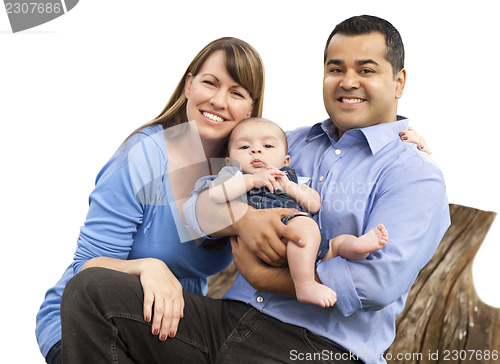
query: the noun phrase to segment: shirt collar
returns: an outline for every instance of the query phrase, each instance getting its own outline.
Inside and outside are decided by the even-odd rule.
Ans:
[[[375,154],[391,142],[399,138],[399,132],[408,129],[409,120],[407,118],[397,115],[397,121],[379,124],[364,128],[350,130],[345,133],[356,133],[359,135],[364,135],[367,142],[373,155]],[[328,135],[332,142],[338,141],[338,130],[330,119],[327,119],[322,122],[316,124],[312,126],[307,136],[307,141],[314,139],[324,134]]]

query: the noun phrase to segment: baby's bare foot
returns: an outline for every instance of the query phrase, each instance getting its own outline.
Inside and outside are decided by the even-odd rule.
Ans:
[[[365,259],[369,253],[376,251],[384,247],[388,240],[388,232],[383,224],[379,224],[379,225],[369,231],[365,234],[354,240],[351,245],[350,249],[345,249],[343,253],[349,255],[344,258],[351,259]]]
[[[328,287],[319,283],[315,281],[311,280],[311,281],[302,282],[295,285],[297,299],[301,302],[314,304],[318,305],[322,307],[329,307],[334,305],[337,299],[336,297],[336,293]]]

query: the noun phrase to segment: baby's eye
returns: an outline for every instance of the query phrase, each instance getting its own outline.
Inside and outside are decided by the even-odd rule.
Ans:
[[[267,144],[263,146],[266,148],[274,148],[274,146],[270,144]]]
[[[240,146],[239,149],[243,149],[241,150],[247,149],[250,147],[245,145],[244,146]]]

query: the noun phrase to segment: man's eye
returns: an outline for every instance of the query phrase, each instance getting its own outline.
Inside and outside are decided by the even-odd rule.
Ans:
[[[333,68],[328,71],[331,73],[341,73],[343,72],[342,69],[338,68]]]

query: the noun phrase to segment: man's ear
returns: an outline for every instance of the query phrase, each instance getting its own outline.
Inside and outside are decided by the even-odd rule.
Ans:
[[[290,161],[290,156],[288,155],[285,157],[284,166],[288,166]]]
[[[396,90],[395,95],[396,99],[400,99],[402,97],[406,81],[406,70],[403,68],[398,74],[396,78]]]
[[[194,77],[190,71],[186,76],[184,90],[185,95],[186,99],[189,99],[193,78]]]

